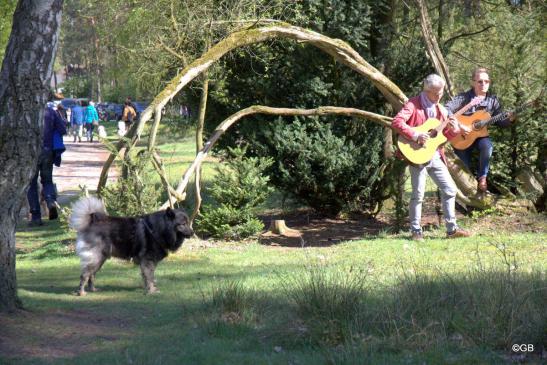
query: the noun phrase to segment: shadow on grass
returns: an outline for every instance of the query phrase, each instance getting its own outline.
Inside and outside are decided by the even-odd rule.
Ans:
[[[29,251],[21,249],[16,249],[16,253],[20,259],[27,258],[38,260],[47,260],[61,258],[72,257],[76,256],[72,246],[76,241],[72,238],[67,238],[61,240],[47,241],[41,245],[33,248],[32,251]]]
[[[74,294],[74,295],[78,292],[79,282],[75,277],[75,285],[70,286],[66,285],[63,286],[55,285],[36,286],[24,285],[19,286],[20,289],[26,290],[34,293],[53,294]],[[134,286],[114,285],[97,285],[98,290],[96,293],[109,293],[132,292],[136,292],[143,293],[144,291],[143,287]],[[88,295],[94,295],[95,293],[88,293]]]

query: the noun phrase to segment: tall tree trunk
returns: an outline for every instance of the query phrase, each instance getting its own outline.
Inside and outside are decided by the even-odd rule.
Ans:
[[[200,99],[199,110],[196,131],[196,155],[203,147],[203,136],[204,124],[208,95],[208,90],[209,80],[208,71],[205,71],[203,75],[202,92]]]
[[[370,46],[370,53],[377,66],[376,67],[384,74],[389,77],[389,60],[386,56],[394,31],[393,18],[396,11],[396,1],[392,0],[385,0],[377,4],[373,14],[374,21],[371,27],[371,32],[369,40]]]
[[[202,94],[200,100],[198,120],[196,131],[196,156],[203,148],[203,137],[204,123],[207,105],[208,92],[209,78],[208,74],[209,74],[207,69],[203,74]],[[190,220],[191,225],[199,213],[202,200],[201,197],[201,165],[199,165],[196,170],[195,177],[195,184],[194,189],[195,195],[194,208]]]
[[[464,16],[467,20],[468,19],[472,16],[472,0],[464,0]]]
[[[427,9],[427,5],[425,0],[415,0],[420,12],[420,22],[421,30],[427,50],[427,52],[434,67],[438,74],[443,77],[446,82],[446,89],[447,93],[451,98],[455,95],[452,81],[449,73],[449,69],[444,59],[444,57],[439,47],[435,36],[433,32],[431,23]]]
[[[57,49],[63,0],[20,0],[14,13],[12,31],[5,55],[0,76],[0,311],[10,311],[16,309],[20,304],[17,294],[17,288],[15,266],[15,235],[16,221],[30,180],[36,169],[37,158],[41,150],[44,107],[47,101],[54,60]]]
[[[102,102],[101,84],[101,80],[100,75],[101,77],[100,66],[100,55],[99,38],[97,34],[97,27],[95,17],[91,17],[91,23],[93,28],[94,48],[94,60],[93,64],[95,69],[95,85],[96,91],[95,100],[98,102]]]
[[[439,0],[438,11],[438,16],[437,33],[437,37],[440,42],[442,39],[443,33],[444,13],[443,8],[444,10],[444,0]]]

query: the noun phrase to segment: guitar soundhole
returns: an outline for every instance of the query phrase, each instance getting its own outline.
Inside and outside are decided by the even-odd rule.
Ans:
[[[481,129],[482,128],[481,121],[476,121],[472,123],[473,127],[474,130],[477,131]]]
[[[429,134],[431,138],[435,138],[436,137],[438,132],[435,130],[431,130],[427,133]]]

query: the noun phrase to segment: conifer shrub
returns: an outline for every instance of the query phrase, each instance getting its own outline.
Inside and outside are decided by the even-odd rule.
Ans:
[[[153,170],[147,167],[151,163],[150,156],[148,152],[141,151],[132,158],[123,160],[124,168],[124,173],[115,183],[106,185],[100,194],[105,203],[108,213],[115,216],[138,216],[156,211],[160,207],[161,194],[161,190],[157,184],[152,181],[151,171]]]
[[[208,191],[212,199],[211,203],[203,207],[203,213],[196,220],[196,227],[198,232],[217,238],[235,240],[251,236],[261,231],[264,227],[263,223],[255,216],[256,208],[265,201],[272,189],[269,185],[269,177],[264,174],[264,170],[273,164],[272,158],[245,157],[246,148],[228,148],[229,158],[216,167],[217,172]]]
[[[277,123],[271,128],[259,150],[260,154],[274,156],[275,163],[269,171],[269,175],[276,186],[317,211],[329,215],[335,215],[345,210],[373,211],[377,205],[385,199],[384,192],[386,187],[382,184],[383,144],[383,127],[370,123],[357,125],[357,133],[350,130],[352,122],[340,121],[330,124],[315,119],[304,122],[296,121],[290,124]]]

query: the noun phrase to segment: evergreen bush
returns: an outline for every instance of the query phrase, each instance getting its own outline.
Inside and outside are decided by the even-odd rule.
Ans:
[[[100,194],[103,199],[109,214],[116,216],[137,216],[154,212],[159,208],[161,195],[161,191],[157,185],[152,181],[151,173],[145,172],[154,170],[146,168],[150,161],[150,154],[142,151],[133,158],[123,160],[125,166],[124,171],[127,171],[126,176],[120,176],[115,183],[107,185]]]
[[[263,223],[255,217],[256,207],[263,203],[271,192],[272,188],[268,186],[269,178],[263,174],[264,170],[273,164],[273,160],[269,158],[245,157],[246,149],[242,148],[228,148],[230,158],[223,164],[219,164],[216,168],[217,172],[209,190],[213,202],[209,205],[205,205],[201,216],[196,219],[196,227],[199,232],[218,238],[235,240],[251,236],[261,231],[264,227]]]
[[[334,216],[344,210],[373,210],[382,198],[381,167],[383,162],[383,128],[372,123],[360,126],[361,130],[357,136],[350,136],[346,128],[339,132],[329,123],[323,123],[315,119],[313,123],[308,120],[304,123],[297,121],[289,125],[276,123],[268,137],[269,142],[262,145],[262,153],[274,156],[275,163],[270,172],[273,183],[281,189],[292,194],[296,198],[319,212]],[[341,122],[348,126],[353,122]]]

